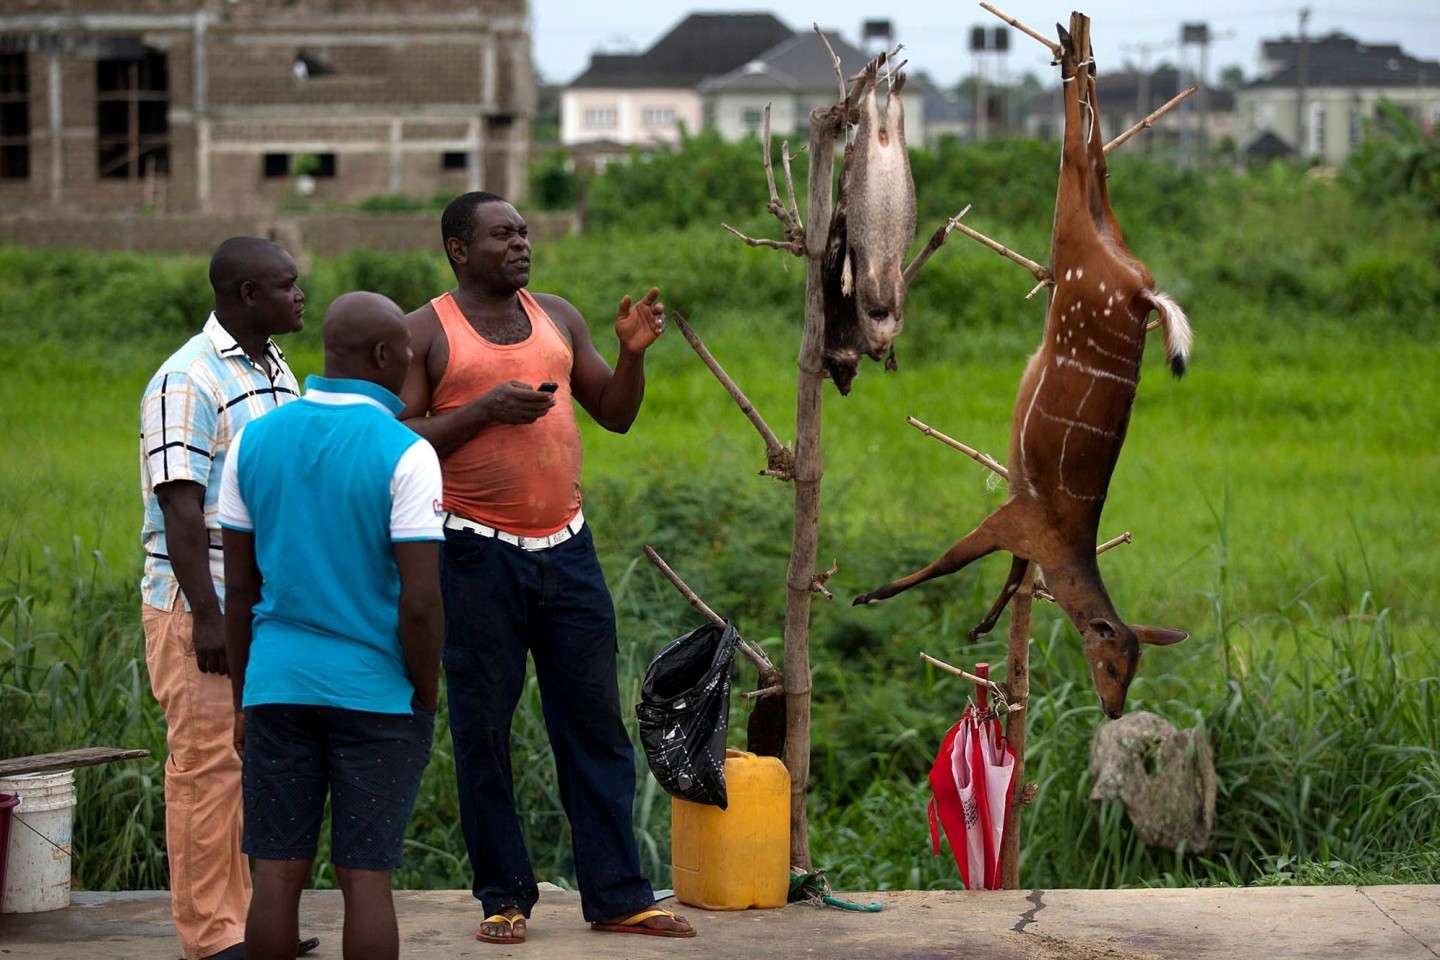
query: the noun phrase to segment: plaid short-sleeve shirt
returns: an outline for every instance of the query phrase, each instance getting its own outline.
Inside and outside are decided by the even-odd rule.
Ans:
[[[203,329],[163,363],[145,389],[141,407],[140,464],[144,516],[142,542],[146,556],[141,587],[143,603],[163,609],[172,607],[179,589],[169,558],[157,487],[173,480],[193,481],[203,486],[205,523],[210,535],[211,575],[223,600],[223,565],[217,507],[224,460],[232,439],[246,423],[298,397],[298,385],[278,346],[267,340],[265,365],[254,362],[212,313]]]

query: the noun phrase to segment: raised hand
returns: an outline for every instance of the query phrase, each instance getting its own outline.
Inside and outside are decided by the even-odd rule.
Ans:
[[[641,353],[651,345],[663,332],[665,325],[663,304],[658,301],[659,287],[652,287],[642,299],[632,304],[632,299],[628,295],[622,298],[618,308],[615,329],[622,348],[633,353]]]

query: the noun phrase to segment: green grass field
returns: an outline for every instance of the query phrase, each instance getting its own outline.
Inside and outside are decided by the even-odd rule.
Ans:
[[[1215,839],[1207,853],[1146,850],[1116,804],[1091,805],[1086,754],[1100,715],[1072,628],[1049,607],[1036,608],[1028,775],[1041,789],[1027,816],[1021,883],[1039,886],[1440,880],[1440,712],[1435,492],[1440,474],[1440,343],[1435,334],[1440,285],[1423,266],[1440,248],[1436,223],[1358,207],[1323,185],[1223,184],[1248,196],[1237,223],[1197,201],[1173,224],[1143,222],[1130,242],[1189,310],[1197,339],[1190,374],[1176,383],[1152,350],[1102,524],[1102,537],[1131,531],[1136,541],[1107,555],[1101,568],[1126,618],[1190,631],[1187,644],[1147,652],[1128,704],[1207,731],[1221,780]],[[850,607],[850,597],[927,562],[980,521],[1005,495],[982,467],[904,424],[906,414],[1004,460],[1015,385],[1043,322],[1022,270],[953,240],[916,281],[894,375],[868,364],[847,399],[826,388],[820,565],[838,561],[833,603],[815,603],[812,851],[839,889],[956,886],[954,865],[927,852],[925,771],[967,696],[966,687],[920,665],[918,649],[955,662],[1005,661],[1001,634],[969,647],[962,640],[1002,583],[1009,561],[998,556],[869,610]],[[191,303],[200,260],[123,261],[114,270],[129,291],[147,274],[166,292],[163,310],[118,298],[103,261],[0,250],[0,523],[1,755],[116,737],[160,749],[158,717],[146,694],[138,621],[137,399],[151,371],[187,333],[176,303]],[[639,554],[651,542],[710,604],[779,656],[791,489],[763,477],[760,439],[678,335],[669,334],[650,352],[646,408],[627,437],[585,428],[588,506],[622,620],[622,697],[633,704],[647,659],[695,618]],[[576,238],[536,250],[535,286],[568,295],[590,316],[602,354],[615,355],[609,305],[653,280],[686,316],[783,439],[793,434],[800,270],[695,226],[618,247],[613,237]],[[163,885],[158,763],[89,777],[94,813],[76,832],[107,852],[89,859],[79,882],[93,887]],[[445,280],[433,257],[392,265],[368,256],[315,264],[307,332],[283,344],[299,376],[318,371],[317,331],[325,302],[350,285],[389,289],[407,309]],[[561,881],[572,875],[534,688],[516,722],[518,784],[540,875]],[[402,884],[468,886],[456,824],[448,737],[441,736],[425,782]],[[662,886],[669,866],[667,800],[644,776],[636,814],[647,868]],[[746,709],[735,701],[731,745],[742,745]],[[1339,224],[1339,247],[1321,234]]]

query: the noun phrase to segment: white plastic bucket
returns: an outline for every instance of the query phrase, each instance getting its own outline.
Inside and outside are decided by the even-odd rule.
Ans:
[[[8,848],[6,852],[2,911],[7,914],[40,912],[64,908],[70,904],[71,882],[71,843],[76,796],[73,769],[54,773],[30,774],[0,779],[0,793],[16,794],[21,802],[11,812]]]

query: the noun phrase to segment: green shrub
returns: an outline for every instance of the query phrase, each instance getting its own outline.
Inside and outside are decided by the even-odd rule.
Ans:
[[[386,194],[366,197],[354,204],[354,209],[363,212],[375,212],[379,213],[396,212],[414,212],[427,209],[426,201],[402,194]]]
[[[1378,105],[1376,117],[1367,122],[1365,138],[1348,159],[1344,172],[1345,179],[1367,203],[1389,205],[1398,197],[1435,217],[1440,215],[1440,132],[1433,127],[1426,129],[1407,116],[1391,101],[1382,99]]]
[[[560,210],[573,209],[579,200],[584,185],[580,177],[573,170],[567,155],[564,150],[556,150],[548,153],[538,161],[531,163],[529,170],[530,202],[542,210]]]

